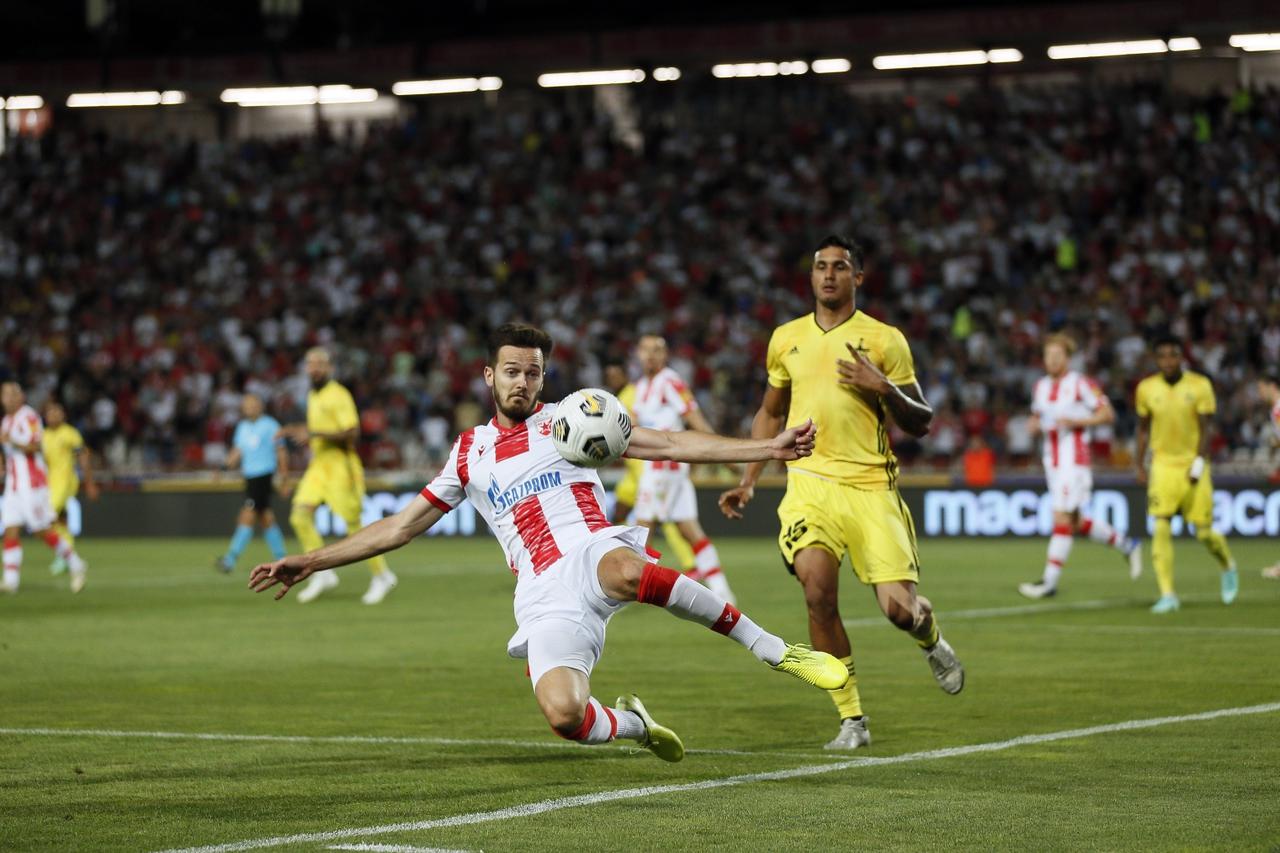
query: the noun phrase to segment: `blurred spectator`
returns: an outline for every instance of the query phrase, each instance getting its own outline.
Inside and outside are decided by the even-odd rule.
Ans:
[[[867,245],[869,262],[859,307],[904,329],[914,350],[920,381],[940,417],[920,445],[902,444],[903,457],[949,466],[970,437],[982,435],[1007,463],[1029,457],[1023,418],[1044,334],[1063,328],[1079,338],[1086,371],[1102,384],[1118,410],[1112,457],[1126,454],[1134,426],[1128,398],[1138,377],[1151,370],[1145,340],[1163,326],[1191,340],[1192,364],[1216,380],[1222,453],[1234,455],[1259,435],[1245,392],[1261,369],[1280,363],[1280,93],[1193,97],[1147,85],[995,88],[954,98],[860,99],[807,77],[636,89],[638,149],[614,142],[608,118],[581,100],[548,92],[473,115],[424,113],[405,125],[376,127],[362,140],[340,136],[211,144],[61,130],[0,156],[0,289],[11,295],[0,318],[0,370],[45,396],[55,391],[110,465],[211,465],[212,434],[234,422],[240,394],[250,388],[284,416],[306,398],[300,355],[310,345],[328,345],[368,420],[364,450],[372,466],[443,459],[453,433],[490,418],[491,402],[479,377],[487,328],[515,317],[545,326],[557,337],[546,397],[597,381],[602,362],[628,354],[642,331],[661,332],[716,427],[742,434],[757,406],[767,336],[776,324],[811,310],[807,267],[813,243],[830,231],[848,232]]]

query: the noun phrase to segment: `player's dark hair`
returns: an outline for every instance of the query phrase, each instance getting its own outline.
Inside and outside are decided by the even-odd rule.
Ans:
[[[862,271],[864,262],[864,251],[861,245],[848,236],[837,234],[830,234],[821,241],[814,250],[815,254],[825,248],[836,247],[846,250],[855,264],[856,271]]]
[[[1264,374],[1260,376],[1260,381],[1280,387],[1280,374],[1273,374]]]
[[[542,351],[545,360],[550,357],[554,344],[552,338],[544,331],[531,325],[519,323],[507,323],[492,331],[488,339],[489,357],[489,365],[496,365],[497,356],[502,346],[512,346],[520,348],[536,348]]]
[[[1166,332],[1156,336],[1152,342],[1152,349],[1155,350],[1163,346],[1172,346],[1178,349],[1179,352],[1183,352],[1184,348],[1182,339],[1176,335]]]

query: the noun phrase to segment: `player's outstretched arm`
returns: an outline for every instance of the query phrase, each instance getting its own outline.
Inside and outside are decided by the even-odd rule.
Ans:
[[[400,512],[367,526],[349,537],[306,554],[288,556],[280,560],[259,565],[251,573],[248,586],[257,593],[278,585],[282,587],[274,595],[278,601],[296,584],[317,572],[367,559],[401,547],[433,526],[445,513],[420,495]]]
[[[811,420],[769,438],[741,439],[694,431],[669,432],[635,427],[626,456],[639,459],[696,463],[707,462],[752,462],[773,459],[788,461],[812,455],[816,429]]]

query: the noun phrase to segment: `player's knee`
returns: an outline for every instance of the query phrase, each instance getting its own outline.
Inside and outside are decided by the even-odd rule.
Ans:
[[[804,584],[804,592],[806,605],[811,619],[820,622],[839,621],[838,597],[836,588],[828,584],[810,582]]]
[[[612,598],[623,601],[631,601],[637,598],[640,584],[647,562],[635,553],[624,547],[609,552],[601,559],[598,569],[598,573],[602,589]]]
[[[289,519],[294,529],[308,529],[314,526],[312,515],[313,515],[313,508],[296,505],[291,508]]]
[[[551,695],[540,699],[541,708],[547,721],[554,730],[563,737],[567,738],[579,731],[585,719],[586,704],[579,701],[568,693]]]

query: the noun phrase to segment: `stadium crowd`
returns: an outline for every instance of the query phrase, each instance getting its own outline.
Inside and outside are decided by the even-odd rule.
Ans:
[[[111,468],[171,469],[217,465],[246,388],[263,395],[282,422],[300,419],[307,384],[299,363],[307,345],[327,344],[362,410],[363,450],[371,467],[429,466],[443,457],[454,432],[488,418],[490,403],[479,375],[486,329],[516,317],[542,324],[558,341],[548,395],[601,383],[604,363],[627,356],[641,332],[663,332],[714,426],[742,434],[759,402],[765,347],[775,324],[812,310],[807,268],[814,241],[831,231],[851,233],[869,250],[860,307],[904,329],[926,394],[940,415],[923,443],[894,437],[908,465],[950,465],[967,447],[989,446],[1003,465],[1036,461],[1025,415],[1044,333],[1064,329],[1079,338],[1080,364],[1101,382],[1120,418],[1099,440],[1118,465],[1131,450],[1133,385],[1152,369],[1145,340],[1166,327],[1189,341],[1192,364],[1215,380],[1220,403],[1218,456],[1247,456],[1264,442],[1251,379],[1280,365],[1280,95],[1272,91],[1194,98],[1147,85],[999,89],[946,98],[855,99],[838,86],[780,79],[659,88],[634,94],[639,147],[622,143],[588,97],[559,95],[464,116],[419,115],[360,137],[338,131],[307,138],[229,143],[117,138],[64,128],[0,156],[0,374],[22,380],[34,403],[56,393]]]

